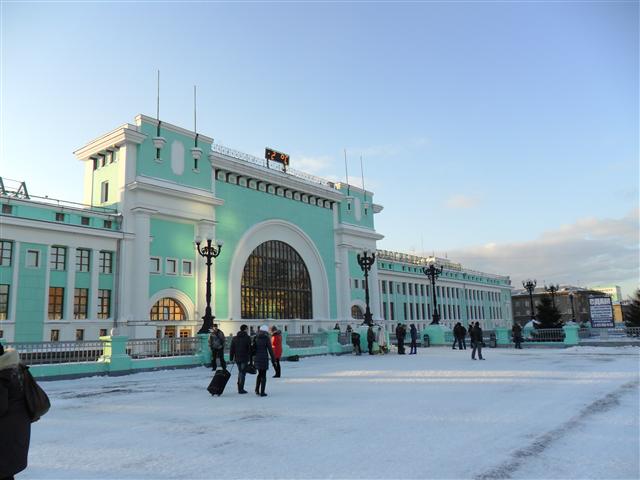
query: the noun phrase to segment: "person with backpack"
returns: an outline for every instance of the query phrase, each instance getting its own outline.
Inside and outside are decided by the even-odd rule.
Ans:
[[[399,355],[405,354],[404,343],[406,333],[406,329],[404,327],[402,323],[398,323],[398,324],[395,331],[396,335],[398,352]]]
[[[410,354],[417,354],[417,341],[418,333],[416,327],[414,323],[410,324],[410,336],[411,340],[410,349]]]
[[[212,369],[214,372],[217,368],[217,359],[219,358],[222,369],[226,370],[226,363],[224,357],[225,336],[223,332],[219,330],[217,324],[213,324],[209,337],[208,343],[212,353]]]
[[[281,378],[281,370],[280,361],[282,354],[282,337],[281,332],[274,324],[271,328],[271,342],[272,348],[274,352],[275,360],[274,364],[275,374],[273,378]]]
[[[238,378],[237,385],[239,394],[246,394],[247,392],[244,388],[246,374],[246,370],[251,360],[251,339],[247,332],[248,328],[247,324],[243,324],[236,336],[232,338],[229,357],[231,362],[235,361],[238,368]]]
[[[269,358],[275,369],[275,357],[269,334],[269,329],[267,325],[262,325],[253,340],[252,349],[254,353],[254,364],[258,371],[255,390],[256,395],[263,397],[268,396],[265,392],[266,384],[266,373],[268,369]]]
[[[360,335],[357,331],[352,331],[351,334],[351,340],[353,348],[354,353],[357,355],[361,355],[360,339]]]
[[[25,378],[20,363],[18,352],[12,348],[5,351],[0,342],[0,478],[12,479],[14,475],[22,471],[27,467],[28,453],[30,441],[31,421],[25,398]]]

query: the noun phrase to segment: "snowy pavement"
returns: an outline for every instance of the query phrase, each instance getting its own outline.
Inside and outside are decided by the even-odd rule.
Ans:
[[[33,426],[29,466],[17,479],[62,479],[275,478],[298,479],[326,478],[559,479],[636,479],[640,477],[639,378],[640,347],[576,347],[568,349],[531,349],[523,350],[485,349],[485,361],[471,361],[469,350],[462,352],[444,348],[419,349],[419,355],[351,356],[302,358],[298,363],[284,362],[282,379],[268,378],[266,399],[253,395],[254,376],[247,376],[248,395],[237,395],[234,371],[223,397],[211,397],[205,390],[212,373],[205,367],[141,373],[122,377],[98,377],[42,383],[52,399],[52,410]]]

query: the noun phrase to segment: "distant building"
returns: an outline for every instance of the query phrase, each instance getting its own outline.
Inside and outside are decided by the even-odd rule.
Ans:
[[[555,304],[561,314],[561,320],[566,323],[570,321],[574,318],[577,323],[588,322],[591,320],[589,303],[589,298],[593,296],[600,297],[605,296],[602,291],[571,286],[563,286],[554,296]],[[512,296],[513,314],[514,322],[524,325],[531,320],[532,316],[530,305],[530,298],[527,291],[520,289],[513,292]],[[540,286],[535,289],[533,293],[534,310],[543,296],[551,294],[545,291],[544,287]]]
[[[595,287],[591,287],[591,290],[595,290],[604,293],[612,298],[612,303],[618,303],[623,300],[621,289],[619,286],[597,286]]]

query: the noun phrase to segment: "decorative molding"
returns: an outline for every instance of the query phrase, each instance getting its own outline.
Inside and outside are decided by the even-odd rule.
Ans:
[[[139,132],[136,126],[129,124],[125,124],[93,140],[86,145],[73,152],[77,159],[83,161],[89,161],[91,156],[105,149],[123,146],[125,143],[129,142],[137,144],[141,144],[148,136]]]
[[[195,141],[196,135],[194,132],[163,121],[161,121],[161,129],[167,130],[181,135],[187,136]],[[157,128],[158,120],[147,116],[142,114],[138,114],[135,118],[136,125],[139,127],[141,126],[143,122],[151,125]],[[213,138],[206,136],[202,134],[198,134],[198,140],[209,144],[213,143]]]

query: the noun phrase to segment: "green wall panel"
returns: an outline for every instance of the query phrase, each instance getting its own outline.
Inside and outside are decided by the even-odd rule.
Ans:
[[[20,251],[18,281],[20,287],[17,294],[15,334],[15,342],[42,341],[42,336],[45,313],[45,301],[47,294],[45,290],[48,262],[47,253],[48,249],[46,245],[30,243],[22,243]],[[36,268],[25,268],[25,257],[28,249],[40,250],[40,266]]]

